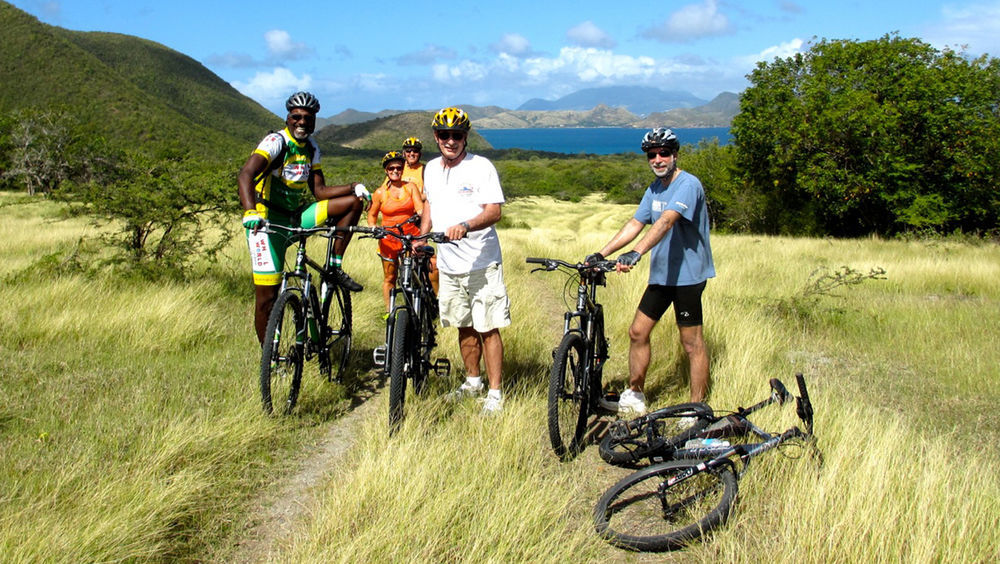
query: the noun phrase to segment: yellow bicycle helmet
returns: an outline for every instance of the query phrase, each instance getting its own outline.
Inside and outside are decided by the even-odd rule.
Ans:
[[[403,155],[399,152],[395,151],[390,151],[383,156],[381,160],[381,164],[382,168],[386,168],[387,164],[393,161],[400,161],[401,163],[405,163],[405,159]]]
[[[409,137],[403,141],[402,149],[406,150],[409,149],[414,149],[418,151],[422,151],[422,143],[418,138],[414,137]]]
[[[451,107],[442,109],[436,113],[432,121],[432,127],[434,131],[443,130],[450,130],[469,131],[471,124],[469,117],[464,111],[458,108]]]

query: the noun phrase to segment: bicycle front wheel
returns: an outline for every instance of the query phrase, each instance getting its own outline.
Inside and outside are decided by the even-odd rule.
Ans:
[[[607,490],[597,503],[594,513],[596,531],[613,545],[630,550],[654,552],[678,549],[723,523],[728,517],[737,493],[737,478],[728,465],[699,472],[684,480],[671,484],[670,480],[684,473],[696,470],[701,461],[682,460],[666,462],[639,470],[627,476]]]
[[[263,343],[260,370],[260,387],[264,411],[268,413],[277,412],[289,414],[295,406],[300,388],[304,359],[304,347],[300,336],[304,335],[305,321],[300,299],[296,293],[284,292],[276,299],[268,320]]]
[[[352,308],[351,293],[341,286],[336,285],[328,298],[322,305],[323,313],[327,326],[327,333],[326,352],[331,370],[328,376],[328,380],[342,381],[348,365],[353,342],[352,321]]]
[[[394,318],[389,346],[388,371],[390,381],[389,398],[389,424],[390,434],[395,433],[403,420],[406,388],[408,356],[407,346],[409,327],[409,312],[405,309],[398,309]]]
[[[553,366],[550,373],[548,396],[548,427],[550,442],[556,454],[564,461],[572,458],[580,451],[586,426],[587,412],[586,397],[588,393],[583,382],[585,367],[587,362],[584,343],[580,335],[576,333],[566,333],[555,353]]]

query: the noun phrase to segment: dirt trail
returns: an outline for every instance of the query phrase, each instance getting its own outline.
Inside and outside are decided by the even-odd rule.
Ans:
[[[283,486],[280,490],[262,497],[251,510],[242,536],[230,553],[221,555],[219,561],[238,563],[250,563],[270,561],[276,556],[272,551],[302,525],[302,520],[314,502],[314,488],[323,483],[325,477],[336,469],[338,462],[354,443],[360,422],[374,414],[377,403],[374,392],[360,399],[360,404],[341,418],[334,422],[321,441],[305,456],[297,462],[297,472],[282,480]]]

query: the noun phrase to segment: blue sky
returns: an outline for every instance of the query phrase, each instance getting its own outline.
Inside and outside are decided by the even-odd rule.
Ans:
[[[758,62],[807,50],[814,38],[871,40],[892,32],[920,39],[938,48],[965,49],[969,54],[1000,56],[1000,1],[852,0],[814,2],[803,0],[620,2],[613,0],[494,0],[487,2],[332,2],[323,0],[303,3],[215,0],[162,2],[149,0],[12,0],[14,5],[48,24],[75,30],[117,32],[153,40],[194,58],[248,96],[282,116],[284,99],[295,90],[310,90],[321,99],[323,117],[351,108],[364,111],[430,109],[459,104],[492,105],[515,108],[530,98],[553,99],[583,88],[614,85],[642,85],[688,91],[707,100],[724,91],[738,92],[747,86],[746,76]]]

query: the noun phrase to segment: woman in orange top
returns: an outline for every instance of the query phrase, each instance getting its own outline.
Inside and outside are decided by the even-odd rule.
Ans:
[[[412,235],[420,235],[420,229],[418,223],[404,223],[415,214],[421,214],[423,210],[422,199],[418,188],[414,183],[403,181],[402,176],[405,159],[401,153],[393,151],[388,153],[382,158],[381,163],[387,175],[387,181],[374,192],[368,214],[368,225],[373,226],[377,225],[378,214],[382,213],[382,227],[390,227],[403,224],[403,232]],[[390,294],[396,283],[398,268],[398,255],[402,248],[402,243],[391,237],[385,237],[379,240],[379,255],[382,261],[384,275],[383,292],[386,308],[388,311]]]

